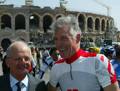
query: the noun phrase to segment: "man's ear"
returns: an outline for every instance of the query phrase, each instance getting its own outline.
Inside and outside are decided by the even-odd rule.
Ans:
[[[80,38],[81,36],[82,35],[78,34],[76,36],[76,41],[77,43],[80,42]]]

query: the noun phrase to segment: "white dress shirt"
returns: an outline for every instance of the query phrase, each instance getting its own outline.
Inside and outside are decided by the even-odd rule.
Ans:
[[[13,91],[17,91],[17,88],[16,83],[19,81],[17,79],[10,74],[10,83],[12,90]],[[26,74],[26,77],[20,82],[22,83],[21,86],[21,91],[28,91],[28,76]]]

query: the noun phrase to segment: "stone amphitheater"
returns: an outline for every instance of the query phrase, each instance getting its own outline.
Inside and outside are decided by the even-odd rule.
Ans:
[[[117,30],[117,29],[114,24],[114,20],[112,17],[98,14],[86,12],[71,11],[67,11],[65,8],[57,7],[53,9],[49,7],[46,7],[42,8],[38,6],[34,6],[24,5],[20,7],[14,7],[14,5],[0,5],[0,42],[5,39],[16,40],[21,39],[27,41],[27,42],[32,41],[36,45],[39,47],[50,47],[54,46],[54,43],[52,37],[53,32],[50,28],[50,25],[59,17],[71,14],[75,15],[77,17],[79,24],[80,29],[81,27],[82,32],[82,36],[81,40],[83,44],[87,44],[89,42],[93,42],[97,45],[99,46],[103,41],[103,40],[107,39],[117,41],[120,39],[120,35]]]

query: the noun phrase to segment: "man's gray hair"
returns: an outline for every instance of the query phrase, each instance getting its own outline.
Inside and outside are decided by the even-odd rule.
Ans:
[[[54,32],[56,32],[56,31],[64,26],[67,26],[71,29],[69,30],[72,35],[74,36],[79,33],[81,34],[81,30],[79,26],[78,20],[75,16],[71,15],[67,16],[63,16],[59,18],[53,23],[51,27]]]

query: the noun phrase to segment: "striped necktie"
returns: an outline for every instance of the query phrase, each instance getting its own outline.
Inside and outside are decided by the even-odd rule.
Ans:
[[[21,91],[21,82],[17,82],[16,84],[17,88],[17,91]]]

